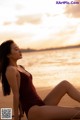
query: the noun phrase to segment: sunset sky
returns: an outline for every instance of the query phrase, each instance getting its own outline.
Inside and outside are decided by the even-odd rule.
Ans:
[[[80,4],[56,4],[56,1],[58,0],[0,0],[0,43],[1,43],[6,40],[11,39],[12,39],[22,48],[32,48],[39,49],[43,48],[56,47],[63,46],[80,44]],[[80,2],[80,0],[74,0],[79,2]],[[70,0],[66,0],[69,1],[70,3]]]

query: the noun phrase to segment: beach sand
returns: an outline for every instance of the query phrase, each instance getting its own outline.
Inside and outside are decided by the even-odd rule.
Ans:
[[[13,104],[11,103],[13,103],[12,98],[13,100],[12,92],[10,96],[6,96],[6,97],[3,96],[1,86],[0,88],[0,108],[13,108]],[[63,106],[72,107],[80,107],[80,103],[77,102],[73,100],[67,95],[65,95],[61,100],[59,104],[59,106]],[[46,96],[52,89],[51,87],[45,87],[47,88],[43,87],[45,88],[38,88],[36,89],[41,98],[44,99]],[[23,118],[22,119],[22,120],[26,120],[25,114]],[[13,114],[14,114],[14,113],[13,112]]]

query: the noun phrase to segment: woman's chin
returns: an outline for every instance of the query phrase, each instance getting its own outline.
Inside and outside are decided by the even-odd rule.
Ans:
[[[18,60],[21,59],[22,59],[22,57],[21,55],[18,59]]]

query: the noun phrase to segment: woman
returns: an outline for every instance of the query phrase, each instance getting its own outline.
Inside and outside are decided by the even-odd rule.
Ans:
[[[61,120],[63,119],[68,120],[74,118],[80,118],[80,111],[79,109],[63,107],[59,107],[58,104],[62,97],[67,93],[70,97],[79,102],[80,102],[80,92],[75,89],[70,83],[65,80],[60,83],[48,94],[44,100],[41,99],[36,92],[36,91],[32,83],[32,75],[21,66],[19,65],[17,65],[17,61],[22,58],[22,55],[20,50],[18,46],[12,40],[8,40],[8,41],[3,42],[0,47],[0,70],[2,81],[2,86],[4,95],[10,95],[10,91],[12,90],[13,94],[13,98],[14,116],[14,120],[19,120],[18,112],[18,108],[20,104],[22,109],[26,114],[26,115],[28,118],[28,120],[55,120],[59,119]]]

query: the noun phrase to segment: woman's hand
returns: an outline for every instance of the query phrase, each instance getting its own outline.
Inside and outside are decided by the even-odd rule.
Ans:
[[[14,120],[20,120],[22,119],[19,119],[19,116],[14,116]]]
[[[22,113],[20,113],[19,117],[23,117],[25,115]]]
[[[21,119],[23,116],[23,114],[20,114],[19,116],[19,120],[21,120]]]
[[[22,120],[20,119],[24,116],[20,114],[21,115],[15,116],[13,114],[14,120]]]
[[[21,120],[22,116],[20,115],[16,117],[14,117],[14,120]]]

